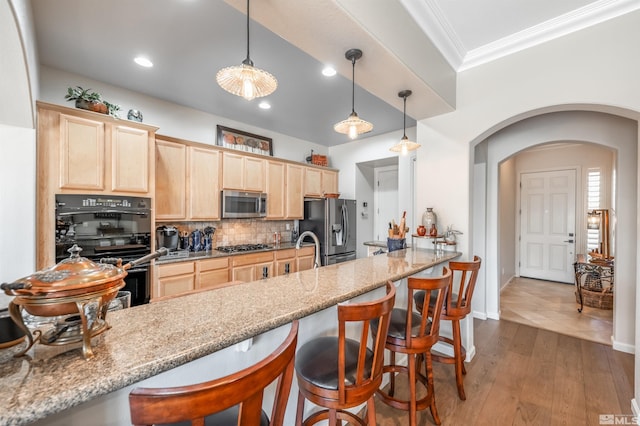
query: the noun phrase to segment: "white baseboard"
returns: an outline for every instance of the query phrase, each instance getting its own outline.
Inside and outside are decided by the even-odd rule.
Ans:
[[[487,315],[487,319],[500,320],[500,313],[498,312],[488,312]]]
[[[631,354],[635,354],[635,345],[620,342],[613,339],[613,336],[612,339],[612,348],[615,350]]]
[[[487,317],[486,313],[483,312],[473,311],[472,315],[473,317],[478,319],[485,320],[487,319]]]

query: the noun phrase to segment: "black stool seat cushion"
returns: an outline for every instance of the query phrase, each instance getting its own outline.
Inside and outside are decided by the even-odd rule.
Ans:
[[[237,426],[238,422],[239,406],[235,406],[228,409],[205,418],[205,426]],[[269,426],[269,419],[267,414],[262,410],[260,426]],[[190,421],[177,422],[179,423],[164,424],[162,425],[171,426],[192,426]]]
[[[295,366],[296,372],[305,380],[316,386],[328,389],[338,390],[338,337],[330,336],[326,336],[311,340],[303,345],[296,353]],[[360,343],[352,339],[345,339],[345,381],[347,385],[354,385],[357,371],[357,360]],[[373,352],[367,348],[365,377],[369,376],[373,359]]]
[[[406,339],[406,317],[407,313],[406,309],[395,308],[392,311],[390,319],[389,329],[387,335],[391,337],[402,339]],[[419,332],[421,321],[421,316],[413,311],[412,314],[412,336],[416,336]],[[374,333],[377,334],[378,322],[373,320],[371,325]],[[426,333],[430,332],[427,328]]]
[[[418,291],[414,293],[414,300],[417,306],[420,308],[423,306],[425,295],[425,291]],[[436,303],[437,297],[437,295],[434,291],[431,296],[429,305],[432,306]],[[449,294],[449,299],[454,301],[457,300],[458,296],[457,294],[453,293]],[[445,308],[446,310],[446,305]]]

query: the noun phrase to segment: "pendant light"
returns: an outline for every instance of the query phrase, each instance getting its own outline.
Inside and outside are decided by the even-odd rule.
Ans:
[[[247,54],[246,59],[239,65],[224,68],[217,72],[216,79],[217,83],[226,91],[235,95],[240,96],[248,100],[269,95],[275,91],[277,87],[277,81],[275,77],[267,71],[254,67],[249,52],[249,24],[250,20],[249,13],[249,0],[247,0]]]
[[[421,145],[415,142],[409,140],[406,134],[406,102],[407,98],[412,94],[412,90],[403,90],[398,93],[398,96],[404,99],[403,126],[403,136],[401,140],[396,144],[390,148],[390,151],[395,152],[399,152],[403,155],[407,155],[408,151],[412,151],[418,149]]]
[[[350,139],[355,139],[360,134],[370,132],[373,128],[372,124],[359,118],[354,108],[355,90],[355,62],[362,57],[362,51],[358,49],[350,49],[345,53],[345,57],[352,62],[352,111],[348,118],[334,125],[334,129],[336,132],[348,135]]]

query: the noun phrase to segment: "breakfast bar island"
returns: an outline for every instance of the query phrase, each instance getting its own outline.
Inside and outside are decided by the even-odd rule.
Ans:
[[[197,383],[226,375],[258,362],[278,346],[287,334],[291,320],[300,319],[298,346],[319,335],[335,333],[337,323],[336,304],[375,299],[384,294],[384,284],[389,280],[395,282],[401,295],[401,280],[412,275],[431,272],[440,274],[439,268],[434,268],[460,256],[458,252],[439,252],[423,249],[407,249],[263,280],[245,283],[183,296],[109,313],[107,320],[112,328],[93,339],[94,358],[85,360],[79,347],[54,347],[37,344],[22,357],[12,358],[26,343],[0,351],[0,425],[129,425],[128,393],[136,386],[159,387]],[[294,379],[285,424],[293,424],[297,387]],[[396,303],[403,301],[404,297],[397,296]]]

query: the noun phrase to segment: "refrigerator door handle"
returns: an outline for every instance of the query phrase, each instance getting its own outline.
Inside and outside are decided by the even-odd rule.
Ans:
[[[346,205],[343,204],[341,213],[342,213],[343,232],[342,235],[342,245],[346,245],[347,241],[347,237],[349,233],[349,227],[347,209]]]

